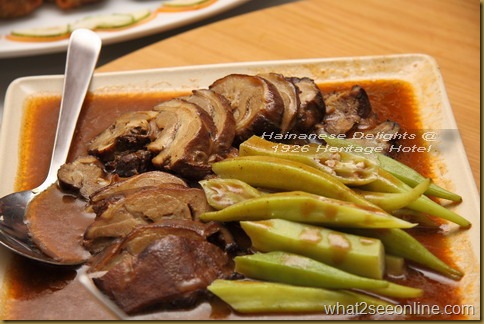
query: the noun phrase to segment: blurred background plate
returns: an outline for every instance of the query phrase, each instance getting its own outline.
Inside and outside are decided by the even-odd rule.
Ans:
[[[65,51],[67,47],[68,39],[44,42],[24,42],[7,40],[6,35],[10,34],[12,30],[55,26],[72,23],[88,16],[103,14],[122,13],[128,13],[143,9],[148,9],[154,11],[162,5],[163,0],[105,0],[101,2],[66,11],[61,10],[53,3],[46,3],[28,16],[16,19],[7,19],[0,20],[0,58],[27,56]],[[154,19],[138,25],[116,31],[110,31],[98,32],[104,44],[111,44],[129,40],[165,31],[192,23],[221,13],[249,1],[250,0],[217,0],[216,2],[204,8],[189,11],[166,13],[158,13]]]

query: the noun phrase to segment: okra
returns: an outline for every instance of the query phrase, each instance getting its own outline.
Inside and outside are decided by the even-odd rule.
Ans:
[[[358,235],[362,235],[375,238],[381,241],[385,247],[386,252],[393,255],[402,257],[408,260],[415,262],[428,268],[436,271],[452,279],[458,280],[464,276],[462,272],[448,265],[433,254],[414,238],[409,234],[402,230],[398,229],[386,229],[382,230],[376,229],[349,229],[350,232]]]
[[[368,183],[376,180],[376,173],[377,164],[370,159],[364,156],[343,152],[331,152],[324,149],[319,145],[314,144],[298,145],[283,144],[270,142],[256,136],[253,136],[239,146],[239,156],[269,156],[281,158],[299,162],[315,168],[332,175],[346,185],[356,186]]]
[[[383,154],[379,153],[374,153],[378,159],[380,167],[405,183],[410,186],[413,187],[425,180],[425,177],[420,174],[416,171],[402,163]],[[462,197],[455,193],[449,191],[433,183],[431,183],[425,194],[449,200],[458,202],[462,200]],[[330,145],[336,147],[342,147],[357,146],[362,147],[359,144],[348,140],[337,138],[333,136],[326,136],[322,138]]]
[[[371,238],[348,234],[316,226],[302,224],[280,219],[273,219],[261,221],[244,221],[240,223],[246,234],[250,237],[253,247],[260,252],[282,251],[302,255],[316,260],[350,273],[374,279],[382,279],[384,272],[384,248],[379,240]]]
[[[200,215],[200,219],[206,221],[219,221],[223,222],[236,221],[265,220],[267,219],[278,218],[305,223],[338,227],[390,228],[410,228],[415,225],[390,215],[380,210],[369,207],[361,206],[351,203],[307,193],[303,192],[284,192],[280,193],[269,194],[259,197],[246,200],[217,211],[204,213]]]
[[[210,284],[207,289],[228,304],[235,310],[241,313],[322,313],[330,311],[328,306],[335,306],[340,305],[345,306],[352,305],[356,307],[358,304],[367,306],[370,305],[381,305],[391,310],[392,305],[382,300],[366,295],[342,290],[338,291],[319,288],[302,287],[278,283],[256,281],[240,280],[229,280],[217,279]]]
[[[245,182],[253,186],[279,190],[296,191],[303,191],[331,198],[352,202],[356,204],[378,208],[350,189],[334,177],[322,171],[299,162],[274,157],[262,156],[247,156],[223,160],[212,165],[213,171],[222,178],[234,178]]]
[[[416,171],[402,163],[382,154],[380,154],[377,156],[380,163],[380,167],[389,172],[396,177],[411,187],[414,187],[426,179]],[[455,193],[449,191],[433,183],[431,183],[425,194],[452,201],[458,202],[462,201],[462,197]]]
[[[359,289],[383,288],[389,285],[388,281],[378,280],[357,276],[330,266],[310,258],[295,254],[278,251],[266,253],[258,253],[251,255],[239,256],[234,259],[236,271],[250,278],[310,287],[336,289],[350,289],[354,288]]]
[[[228,179],[214,178],[207,180],[203,180],[199,182],[203,189],[209,205],[215,209],[219,210],[251,198],[255,198],[260,196],[261,192],[255,188],[244,182],[236,179]]]
[[[385,273],[390,276],[395,277],[399,277],[404,275],[405,273],[405,262],[404,258],[392,255],[386,254],[385,257]]]
[[[406,208],[430,214],[447,220],[455,223],[462,227],[469,227],[472,225],[468,220],[449,209],[433,201],[429,198],[423,195],[406,206]],[[404,183],[381,168],[378,172],[379,176],[377,180],[362,187],[362,189],[372,191],[383,192],[398,193],[407,192],[412,189]]]
[[[317,288],[338,289],[360,289],[365,290],[385,296],[404,298],[410,298],[417,297],[422,295],[422,290],[405,286],[395,284],[384,280],[377,280],[354,275],[309,258],[300,255],[278,251],[266,253],[258,253],[251,255],[235,257],[236,271],[243,274],[249,278],[290,284],[298,286],[304,286]]]
[[[367,200],[378,206],[387,212],[391,212],[406,207],[414,201],[421,197],[428,187],[430,183],[430,179],[427,179],[421,183],[414,188],[410,190],[399,193],[386,193],[367,191],[355,189],[355,192],[363,196]]]
[[[442,225],[437,220],[437,218],[429,216],[428,214],[405,208],[392,212],[392,216],[393,215],[397,217],[408,221],[412,223],[417,223],[421,227],[431,228],[436,229]]]
[[[384,296],[390,297],[401,298],[415,298],[423,296],[424,292],[422,289],[401,285],[395,283],[389,282],[389,286],[381,288],[377,287],[371,289],[367,289],[369,292]]]

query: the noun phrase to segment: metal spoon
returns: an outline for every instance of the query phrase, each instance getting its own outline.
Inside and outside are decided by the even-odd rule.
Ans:
[[[47,177],[41,185],[35,189],[12,193],[0,199],[0,244],[20,255],[45,263],[60,265],[67,265],[55,260],[40,251],[31,240],[28,227],[25,222],[25,214],[27,206],[32,199],[57,181],[57,172],[61,165],[66,162],[79,114],[86,95],[101,48],[101,39],[93,32],[86,29],[77,29],[71,35],[68,47],[62,98],[53,151],[50,165]]]

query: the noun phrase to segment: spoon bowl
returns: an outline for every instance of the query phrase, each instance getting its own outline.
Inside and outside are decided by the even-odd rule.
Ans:
[[[57,172],[61,165],[66,162],[79,115],[97,62],[101,47],[101,40],[97,34],[87,29],[77,29],[71,35],[68,46],[65,73],[62,96],[52,156],[47,177],[41,185],[35,189],[12,193],[0,199],[0,244],[6,247],[13,252],[28,258],[53,265],[74,265],[74,263],[69,263],[54,259],[41,251],[32,240],[26,218],[26,213],[28,205],[37,195],[57,182]]]

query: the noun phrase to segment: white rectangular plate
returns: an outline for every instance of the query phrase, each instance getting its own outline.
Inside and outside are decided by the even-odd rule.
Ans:
[[[412,84],[424,130],[453,130],[454,138],[450,140],[445,140],[434,153],[441,164],[434,172],[436,176],[436,182],[459,194],[464,198],[463,202],[451,208],[471,221],[473,225],[469,230],[453,231],[448,235],[452,238],[451,252],[456,263],[466,274],[459,284],[465,298],[464,303],[475,305],[477,314],[475,318],[479,318],[480,280],[479,264],[480,260],[480,202],[478,193],[457,128],[438,67],[435,61],[430,56],[409,54],[391,56],[326,59],[314,59],[283,61],[270,61],[171,68],[126,72],[96,74],[89,90],[94,93],[120,93],[174,91],[189,90],[206,87],[219,78],[231,73],[242,73],[253,74],[272,71],[289,76],[305,76],[315,79],[318,83],[346,81],[356,82],[366,80],[403,80]],[[14,188],[15,174],[18,167],[19,145],[25,101],[31,96],[51,94],[60,94],[62,87],[62,76],[42,76],[22,78],[14,81],[8,89],[5,104],[4,121],[0,136],[0,197],[12,192]],[[9,253],[1,247],[0,252],[0,286],[2,284]]]

